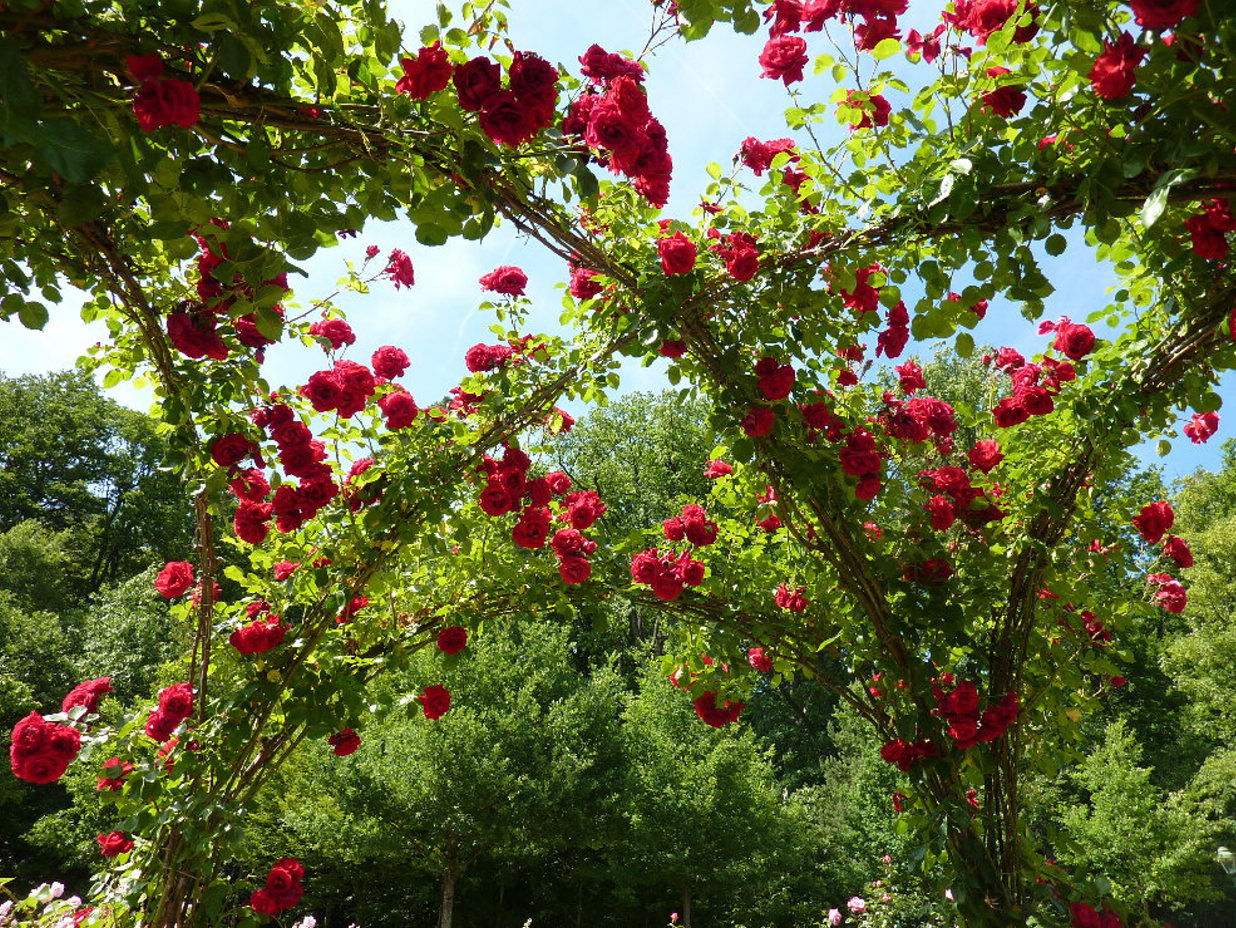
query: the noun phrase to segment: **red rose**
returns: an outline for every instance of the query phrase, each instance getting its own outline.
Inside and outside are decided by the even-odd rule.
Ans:
[[[275,916],[282,910],[274,896],[265,890],[260,890],[251,894],[249,905],[255,913]]]
[[[361,743],[360,737],[350,728],[346,728],[328,737],[328,745],[332,747],[334,755],[342,757],[352,755],[359,747]],[[270,877],[268,877],[268,888],[270,885]],[[273,868],[270,873],[274,874]]]
[[[766,401],[775,401],[787,398],[792,391],[795,378],[795,370],[790,364],[780,365],[774,358],[764,357],[756,365],[755,372],[758,378],[758,388]]]
[[[501,89],[501,67],[483,55],[456,67],[452,78],[458,97],[459,104],[462,109],[473,112],[480,110],[486,99]]]
[[[892,107],[883,95],[851,90],[847,93],[845,105],[851,108],[859,110],[861,114],[856,123],[851,116],[850,130],[887,126]]]
[[[410,257],[400,249],[393,249],[388,257],[388,263],[383,273],[393,281],[396,289],[413,286],[415,282],[414,277],[414,268]]]
[[[761,437],[767,435],[772,431],[776,417],[774,412],[770,409],[760,407],[751,409],[745,417],[741,420],[740,424],[746,434],[750,437]]]
[[[200,95],[192,83],[178,79],[158,79],[146,83],[133,99],[133,109],[140,128],[147,133],[168,125],[177,125],[187,128],[196,124],[200,117]]]
[[[1132,37],[1123,30],[1116,43],[1104,42],[1105,51],[1098,56],[1088,76],[1097,94],[1105,99],[1113,100],[1123,98],[1131,92],[1136,80],[1136,68],[1146,54],[1145,50],[1138,47]]]
[[[102,856],[107,857],[113,857],[131,850],[134,846],[133,840],[127,838],[123,832],[115,831],[105,834],[99,834],[96,839],[99,845]]]
[[[117,757],[113,757],[104,763],[102,770],[104,776],[98,777],[96,789],[100,791],[104,790],[115,791],[121,789],[127,776],[135,769],[132,763],[121,760]]]
[[[253,441],[242,434],[236,433],[230,433],[214,440],[210,447],[210,454],[215,463],[222,467],[230,467],[234,466],[257,450]]]
[[[672,236],[663,238],[658,241],[658,252],[664,273],[668,276],[685,274],[691,271],[694,267],[697,255],[697,246],[680,231]]]
[[[900,385],[903,391],[909,394],[919,389],[925,389],[926,385],[921,368],[915,361],[911,361],[893,368],[898,376]]]
[[[1193,414],[1191,421],[1184,426],[1183,432],[1195,444],[1205,443],[1217,430],[1219,423],[1219,416],[1213,412]]]
[[[449,691],[440,685],[427,685],[417,699],[422,704],[425,717],[430,720],[435,720],[446,714],[451,704],[451,699]]]
[[[1002,117],[1007,118],[1017,114],[1023,108],[1026,101],[1026,95],[1018,84],[1009,84],[997,88],[981,95],[982,108]],[[990,67],[986,72],[988,77],[997,78],[1010,73],[1009,69],[1001,67]]]
[[[559,556],[559,571],[561,579],[567,584],[578,584],[587,581],[591,574],[591,564],[583,554],[566,554]]]
[[[415,420],[419,413],[419,409],[413,397],[403,389],[385,395],[378,400],[378,406],[385,418],[385,424],[388,429],[395,430],[410,426]]]
[[[769,672],[774,668],[771,660],[768,656],[764,654],[763,649],[758,647],[749,648],[748,655],[748,662],[754,669],[760,672]]]
[[[331,349],[337,351],[346,345],[355,344],[356,337],[350,325],[342,319],[324,319],[315,321],[309,328],[309,333],[314,336],[326,339],[330,343]]]
[[[159,711],[178,722],[187,718],[192,714],[194,706],[194,694],[192,686],[187,681],[164,688],[159,694],[158,701]]]
[[[480,112],[479,122],[482,129],[492,142],[514,147],[532,138],[538,131],[534,113],[510,91],[500,90],[490,95],[484,102]]]
[[[1128,0],[1130,6],[1135,14],[1137,23],[1148,28],[1159,29],[1173,28],[1184,18],[1195,15],[1202,0]]]
[[[679,358],[686,353],[687,347],[685,342],[681,340],[665,340],[659,347],[658,351],[661,356],[673,359]]]
[[[715,479],[733,474],[733,467],[721,459],[711,459],[708,463],[703,473],[704,478]]]
[[[993,440],[979,440],[968,453],[968,458],[971,466],[983,473],[989,473],[1004,457],[997,442]]]
[[[448,655],[454,655],[467,647],[468,635],[466,628],[458,626],[445,627],[439,632],[436,645],[439,650]]]
[[[84,682],[78,685],[66,695],[62,703],[62,711],[68,713],[73,707],[80,706],[86,708],[88,713],[96,713],[98,709],[98,702],[103,695],[113,690],[110,684],[110,677],[103,677]]]
[[[528,280],[527,276],[520,268],[513,266],[501,266],[480,278],[479,282],[483,290],[495,292],[506,295],[523,296]]]
[[[282,581],[288,579],[300,566],[300,562],[280,561],[275,564],[273,568],[273,576],[276,581]]]
[[[382,346],[373,352],[371,359],[371,365],[375,375],[380,378],[387,381],[392,380],[403,375],[410,364],[408,356],[402,349],[392,346]]]
[[[438,41],[431,46],[422,47],[415,59],[403,58],[401,62],[404,74],[396,84],[396,91],[407,94],[414,99],[425,99],[432,93],[445,88],[451,79],[452,67],[447,54]]]
[[[1194,558],[1188,545],[1181,537],[1169,536],[1164,546],[1164,555],[1172,559],[1180,569],[1186,569],[1194,566]]]
[[[782,80],[786,86],[803,79],[803,69],[808,60],[805,40],[799,37],[790,35],[783,35],[768,39],[759,57],[759,62],[763,69],[762,77]]]
[[[1020,16],[1020,0],[976,0],[964,15],[963,22],[959,23],[978,40],[980,45],[985,45],[990,35],[1004,27],[1013,16]],[[1031,13],[1030,25],[1020,26],[1014,31],[1013,42],[1018,43],[1027,42],[1037,34],[1039,27],[1035,19],[1037,8],[1033,2],[1027,2],[1024,9]],[[958,13],[962,10],[961,4],[957,4]]]
[[[1157,501],[1143,507],[1139,515],[1133,518],[1133,523],[1145,541],[1149,544],[1157,544],[1174,523],[1174,510],[1167,501]]]
[[[193,566],[187,562],[168,562],[160,572],[154,582],[155,589],[165,598],[169,599],[176,598],[184,594],[194,583],[194,575]]]
[[[512,538],[516,545],[523,548],[534,549],[543,547],[547,539],[551,518],[549,510],[543,507],[528,507],[524,511],[519,522],[515,526],[512,532]]]
[[[726,701],[724,707],[718,707],[716,703],[717,695],[714,691],[707,691],[694,700],[693,704],[698,717],[712,727],[720,728],[729,723],[736,721],[745,706],[742,702]]]

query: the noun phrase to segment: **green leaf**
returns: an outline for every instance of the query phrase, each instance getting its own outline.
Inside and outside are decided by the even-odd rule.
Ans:
[[[1157,180],[1155,186],[1142,207],[1140,216],[1143,226],[1148,229],[1153,226],[1162,214],[1167,204],[1171,188],[1176,185],[1194,178],[1198,173],[1197,169],[1190,168],[1167,171]]]
[[[18,315],[21,322],[26,328],[34,330],[41,330],[49,320],[49,313],[47,308],[40,303],[30,302],[25,302],[18,311]]]
[[[38,129],[39,148],[42,159],[47,166],[71,182],[83,183],[92,179],[108,163],[114,158],[115,152],[108,142],[96,136],[74,121],[66,119],[44,121]]]
[[[1067,241],[1061,234],[1053,234],[1046,239],[1045,248],[1048,254],[1054,256],[1058,256],[1066,251]]]

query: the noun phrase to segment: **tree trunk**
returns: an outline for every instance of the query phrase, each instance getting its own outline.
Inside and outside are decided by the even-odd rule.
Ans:
[[[692,928],[692,895],[689,889],[684,888],[682,894],[682,910],[680,914],[680,920],[683,928]]]
[[[443,872],[442,889],[442,896],[438,928],[452,928],[453,912],[457,874],[454,869],[449,868]]]

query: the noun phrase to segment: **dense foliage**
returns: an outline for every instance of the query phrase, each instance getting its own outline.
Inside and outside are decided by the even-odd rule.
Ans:
[[[86,822],[103,857],[81,924],[255,924],[316,899],[311,852],[325,874],[347,869],[336,847],[311,846],[300,813],[345,821],[374,867],[391,867],[396,836],[419,842],[420,871],[440,881],[439,925],[448,928],[470,872],[502,860],[498,888],[561,863],[578,893],[597,886],[613,912],[646,915],[658,892],[677,894],[683,919],[708,918],[1113,928],[1220,898],[1211,845],[1233,839],[1223,605],[1228,599],[1224,477],[1186,486],[1180,511],[1131,466],[1130,450],[1147,438],[1208,440],[1218,427],[1216,375],[1236,363],[1236,291],[1229,266],[1236,20],[1213,0],[952,0],[932,33],[902,32],[903,0],[656,3],[652,38],[702,39],[717,22],[768,34],[758,66],[790,90],[786,139],[745,139],[729,173],[716,165],[691,219],[663,216],[675,164],[643,85],[656,66],[591,46],[568,71],[506,41],[503,5],[464,3],[405,36],[378,2],[233,4],[230,0],[20,0],[0,8],[0,270],[9,286],[0,311],[38,329],[70,283],[89,293],[80,313],[110,331],[85,364],[110,386],[132,378],[154,390],[160,460],[182,478],[184,506],[167,505],[147,426],[106,407],[82,378],[57,380],[70,454],[50,449],[39,427],[5,426],[5,556],[18,638],[47,641],[47,657],[5,672],[5,699],[40,702],[11,729],[11,770],[44,791],[63,778],[79,799],[73,813],[42,819],[27,839],[63,849]],[[503,218],[564,261],[564,333],[527,333],[526,272],[504,265],[481,278],[497,341],[466,351],[467,376],[440,402],[412,398],[402,347],[350,355],[357,334],[330,297],[296,304],[298,263],[380,218],[409,221],[419,248],[481,237]],[[591,448],[557,402],[607,405],[622,357],[668,360],[678,408],[594,418]],[[1120,278],[1110,303],[1082,322],[1048,314],[1050,257],[1083,243]],[[971,328],[1013,303],[1040,328],[1030,358],[1006,345],[979,354]],[[416,287],[415,252],[373,248],[340,288]],[[149,603],[130,580],[152,557],[173,637],[169,654],[129,624]],[[286,386],[267,381],[266,350],[300,343],[322,368]],[[322,904],[381,920],[383,883],[351,896],[323,881]],[[810,896],[858,878],[876,881],[834,916]],[[897,360],[911,341],[954,349],[935,365]],[[112,618],[58,618],[74,595]],[[19,380],[9,387],[27,415],[44,393]],[[278,808],[287,796],[320,794],[327,782],[331,801]],[[848,134],[825,149],[816,130],[841,124]],[[805,82],[809,46],[827,89]],[[898,77],[894,57],[915,65],[916,86]],[[98,412],[74,419],[74,390]],[[613,769],[618,792],[598,789],[599,771]],[[763,705],[756,733],[731,734]],[[760,898],[734,893],[761,872]]]

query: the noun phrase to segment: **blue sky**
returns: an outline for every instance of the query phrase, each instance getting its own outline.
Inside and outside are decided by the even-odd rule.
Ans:
[[[413,364],[405,381],[420,402],[437,400],[464,375],[463,353],[474,343],[493,340],[487,328],[494,320],[475,309],[482,296],[476,279],[499,264],[518,264],[528,272],[533,309],[529,331],[556,331],[566,267],[534,243],[523,241],[510,226],[500,226],[481,243],[457,241],[433,249],[418,245],[407,222],[373,224],[357,238],[322,252],[304,265],[310,276],[298,283],[295,302],[304,305],[331,292],[347,260],[360,264],[366,245],[405,249],[414,260],[417,282],[414,288],[396,291],[387,281],[377,281],[369,295],[340,301],[359,337],[349,356],[365,361],[376,346],[393,343],[407,350]],[[647,84],[652,110],[666,126],[675,163],[673,193],[664,216],[688,218],[708,180],[704,166],[715,161],[727,167],[744,137],[774,138],[787,135],[781,115],[790,101],[781,82],[759,79],[758,57],[765,35],[741,36],[720,25],[705,40],[689,44],[673,40],[651,60]],[[652,8],[645,0],[608,0],[604,3],[573,0],[513,0],[509,19],[514,46],[534,51],[577,72],[577,58],[594,41],[612,51],[641,49],[648,35]],[[103,326],[84,326],[76,317],[75,304],[68,300],[54,310],[46,330],[33,334],[10,322],[0,339],[0,370],[9,375],[67,368],[91,344],[105,337]],[[1048,302],[1046,319],[1066,315],[1078,321],[1108,302],[1107,290],[1115,280],[1071,235],[1069,248],[1061,258],[1046,259],[1046,271],[1058,290]],[[996,301],[974,333],[977,342],[1013,346],[1029,356],[1047,343],[1010,303]],[[273,383],[300,383],[325,360],[316,350],[292,341],[269,350],[266,373]],[[1177,439],[1170,457],[1160,459],[1148,451],[1147,463],[1161,463],[1170,478],[1216,462],[1226,427],[1205,447]],[[435,19],[434,3],[423,0],[393,0],[392,14],[406,25],[407,48],[415,50],[420,26]],[[665,388],[664,361],[646,369],[630,363],[623,370],[623,391]],[[927,32],[937,20],[940,0],[915,0],[903,24]],[[827,99],[834,89],[829,76],[812,76],[809,68],[803,91],[815,99]],[[123,385],[111,392],[120,401],[142,409],[149,404],[150,396]],[[899,68],[908,81],[915,84],[915,67],[903,60]],[[809,36],[811,54],[827,50],[824,41]],[[1229,376],[1221,393],[1230,397],[1236,384]]]

